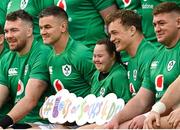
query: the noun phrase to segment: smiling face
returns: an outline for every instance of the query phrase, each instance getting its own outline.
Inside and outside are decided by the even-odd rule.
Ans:
[[[32,28],[25,22],[20,19],[18,19],[14,21],[9,21],[7,20],[5,24],[4,31],[5,29],[5,37],[9,45],[10,50],[15,51],[21,52],[25,47],[27,43],[26,42],[28,38],[32,36]]]
[[[159,42],[167,46],[168,47],[172,47],[177,41],[175,40],[179,39],[179,33],[180,23],[179,23],[180,21],[177,13],[172,12],[170,13],[161,13],[154,16],[153,21],[154,27],[156,34],[158,42]]]
[[[126,50],[130,44],[131,43],[130,41],[130,37],[131,37],[129,28],[122,25],[119,20],[114,20],[116,21],[111,22],[108,27],[108,34],[109,32],[111,42],[113,42],[114,43],[116,47],[116,51]]]
[[[106,45],[102,44],[98,45],[100,44],[96,44],[95,48],[94,49],[93,57],[93,61],[97,70],[101,71],[99,72],[104,72],[104,73],[108,72],[112,65],[114,64],[115,60],[115,54],[110,55],[107,50],[106,47]]]
[[[39,19],[40,32],[43,39],[43,42],[47,44],[51,44],[53,45],[55,44],[60,40],[63,33],[66,32],[66,22],[64,22],[58,18],[53,16],[45,16],[47,17],[43,17]]]

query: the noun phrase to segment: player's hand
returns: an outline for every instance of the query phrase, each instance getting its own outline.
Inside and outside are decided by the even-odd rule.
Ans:
[[[153,129],[153,124],[155,124],[158,128],[160,125],[160,114],[156,112],[152,111],[151,111],[146,118],[144,122],[143,129]]]
[[[43,106],[44,105],[42,105],[39,111],[39,115],[42,119],[46,119],[44,118],[43,117],[42,112]],[[49,97],[45,97],[45,102],[48,98]]]
[[[134,117],[129,124],[128,129],[142,129],[143,128],[144,120],[147,118],[143,115],[139,115],[139,116]]]
[[[118,129],[119,127],[119,120],[117,115],[115,115],[112,119],[111,121],[106,124],[105,124],[104,128],[105,126],[105,129]]]
[[[170,113],[167,120],[170,125],[175,129],[175,128],[180,127],[180,108],[178,108],[176,109]]]

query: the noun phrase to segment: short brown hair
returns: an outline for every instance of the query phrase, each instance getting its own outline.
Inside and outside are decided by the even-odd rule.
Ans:
[[[161,3],[155,7],[153,11],[153,15],[155,15],[163,13],[175,12],[179,14],[180,14],[180,8],[176,3],[172,2],[163,2]]]
[[[107,16],[107,26],[112,22],[116,20],[119,20],[122,25],[131,26],[135,26],[138,31],[141,32],[142,32],[141,18],[138,14],[131,10],[127,10],[123,9],[121,10],[117,10],[119,11],[114,12]]]

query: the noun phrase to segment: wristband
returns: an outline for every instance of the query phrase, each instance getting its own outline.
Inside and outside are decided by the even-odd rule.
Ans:
[[[160,101],[156,103],[153,105],[151,112],[152,111],[154,111],[160,114],[164,113],[166,111],[166,107],[164,103]]]
[[[13,120],[9,115],[6,115],[1,119],[0,124],[0,128],[1,126],[4,130],[5,129],[11,125],[13,124]]]

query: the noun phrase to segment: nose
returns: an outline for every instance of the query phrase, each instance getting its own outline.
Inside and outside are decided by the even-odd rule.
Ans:
[[[110,35],[110,41],[113,42],[115,38],[114,37],[113,35]]]
[[[46,33],[46,29],[42,27],[41,29],[40,27],[40,31],[41,35],[47,34]]]
[[[159,25],[157,24],[154,28],[155,32],[159,32],[161,29]]]
[[[97,56],[93,56],[93,61],[94,63],[98,61],[98,60]]]
[[[11,32],[10,31],[6,31],[8,32],[5,32],[5,39],[7,39],[13,36]]]

